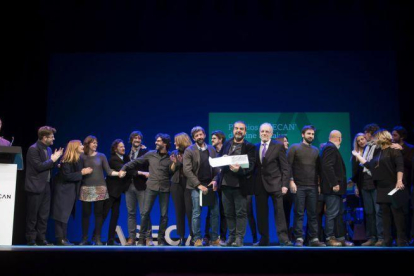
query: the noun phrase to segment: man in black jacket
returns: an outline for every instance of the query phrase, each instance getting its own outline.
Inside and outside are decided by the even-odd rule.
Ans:
[[[49,126],[44,126],[38,129],[38,141],[29,148],[26,157],[26,169],[25,190],[27,193],[27,204],[26,229],[26,237],[28,245],[50,245],[45,238],[47,226],[47,222],[49,215],[50,209],[51,193],[50,189],[51,171],[56,163],[63,153],[63,149],[61,148],[53,153],[49,146],[53,145],[54,137],[55,129]]]
[[[229,237],[223,246],[232,246],[234,242],[236,246],[243,246],[243,242],[246,230],[247,222],[247,195],[252,195],[254,186],[253,183],[253,176],[252,176],[256,161],[254,145],[244,140],[246,133],[246,124],[241,121],[236,121],[233,126],[233,138],[224,144],[220,152],[220,156],[229,155],[243,155],[247,154],[249,163],[249,168],[242,168],[238,164],[222,167],[220,174],[219,181],[222,191],[223,205],[229,231]]]
[[[338,220],[344,221],[340,218],[343,212],[343,208],[342,197],[346,192],[347,183],[346,178],[346,170],[344,162],[339,150],[340,145],[342,141],[342,133],[336,130],[330,132],[329,140],[322,149],[320,154],[321,164],[321,174],[322,178],[321,187],[321,191],[324,195],[326,204],[326,211],[325,215],[326,219],[325,224],[325,233],[327,242],[327,246],[351,246],[354,244],[345,240],[345,237],[335,237],[334,230],[335,221]]]
[[[121,200],[121,194],[127,190],[129,182],[127,182],[128,178],[122,178],[110,176],[108,175],[106,178],[106,182],[109,195],[109,198],[105,200],[103,210],[103,221],[105,221],[108,215],[110,210],[112,211],[109,225],[107,245],[120,245],[115,240],[115,232],[118,221],[119,216],[119,212]],[[111,156],[109,161],[109,165],[112,170],[119,171],[124,165],[130,161],[128,156],[125,156],[125,145],[121,139],[117,139],[112,142],[111,148]]]
[[[282,143],[272,140],[273,130],[272,124],[264,123],[259,127],[261,142],[256,145],[256,166],[255,189],[257,212],[258,227],[261,238],[259,244],[261,246],[268,246],[270,241],[269,236],[268,207],[268,198],[271,197],[273,203],[274,213],[278,237],[280,245],[285,246],[293,245],[288,237],[286,221],[283,206],[283,195],[287,193],[290,173],[285,147]]]
[[[129,237],[126,243],[127,246],[135,245],[137,224],[136,217],[137,207],[142,214],[144,207],[146,184],[147,179],[149,175],[148,170],[148,164],[138,164],[136,168],[130,172],[128,172],[127,179],[128,187],[125,196],[128,214],[128,227]],[[130,134],[129,141],[131,144],[131,149],[128,155],[128,160],[134,160],[146,154],[149,150],[142,144],[143,138],[143,134],[139,131],[134,131]],[[152,238],[152,224],[150,219],[149,222],[149,230],[146,234],[146,242],[149,246],[153,245]]]

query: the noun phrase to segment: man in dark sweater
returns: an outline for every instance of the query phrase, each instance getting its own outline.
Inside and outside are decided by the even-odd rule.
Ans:
[[[196,143],[190,146],[185,150],[183,158],[183,172],[187,179],[187,188],[191,189],[192,207],[192,228],[194,235],[194,246],[202,246],[203,244],[201,237],[201,217],[200,192],[204,194],[213,193],[214,197],[214,203],[209,207],[211,227],[211,238],[210,245],[217,246],[219,245],[218,233],[219,223],[219,208],[218,199],[216,195],[217,187],[217,176],[219,169],[217,168],[212,168],[209,163],[209,157],[215,158],[217,155],[215,148],[205,143],[205,139],[206,135],[204,130],[201,126],[196,126],[191,131],[192,138]]]
[[[310,125],[302,127],[302,143],[295,144],[291,146],[288,152],[288,161],[291,168],[291,176],[289,188],[294,196],[294,234],[296,241],[295,246],[303,247],[303,222],[305,207],[307,212],[309,235],[309,246],[325,246],[325,244],[320,242],[318,238],[318,225],[316,211],[318,196],[320,167],[319,150],[315,147],[311,145],[315,136],[315,128]]]
[[[170,135],[160,133],[156,135],[156,150],[150,151],[143,156],[131,161],[123,166],[120,172],[135,169],[141,164],[149,164],[149,177],[147,183],[147,188],[145,191],[145,196],[144,209],[141,214],[141,225],[138,245],[145,245],[145,237],[149,230],[149,217],[156,198],[159,197],[160,211],[161,215],[160,222],[160,226],[158,236],[158,245],[162,246],[166,245],[164,238],[168,222],[168,208],[170,193],[170,176],[175,169],[176,158],[170,157],[168,150],[171,143]],[[152,243],[147,243],[147,245],[152,245]]]

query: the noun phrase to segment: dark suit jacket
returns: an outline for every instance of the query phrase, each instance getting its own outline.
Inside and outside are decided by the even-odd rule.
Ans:
[[[129,185],[131,182],[131,175],[127,176],[126,177],[121,179],[117,176],[109,176],[109,174],[106,178],[106,182],[109,195],[116,198],[119,198],[123,192],[124,192],[128,189]],[[129,156],[125,155],[123,160],[117,155],[116,154],[112,154],[110,158],[109,163],[110,168],[114,170],[115,171],[119,171],[123,166],[125,164],[130,161]]]
[[[52,150],[41,142],[37,141],[36,143],[31,146],[28,150],[26,157],[26,166],[25,189],[27,192],[36,193],[42,193],[45,189],[48,184],[47,180],[49,173],[52,177],[52,170],[54,166],[54,162],[49,158],[52,154]],[[45,156],[44,149],[47,149],[48,156]]]
[[[54,186],[53,199],[52,210],[52,214],[51,218],[64,223],[67,223],[71,214],[75,214],[76,201],[79,195],[80,188],[82,177],[81,171],[83,167],[81,159],[76,163],[62,163],[59,172],[60,176],[57,178],[60,180],[56,182]]]
[[[263,188],[267,193],[273,193],[280,192],[283,186],[284,187],[288,188],[290,176],[290,171],[285,149],[283,144],[277,141],[271,140],[262,164],[259,153],[261,143],[256,144],[256,159],[255,184],[255,193],[256,195],[263,192]]]
[[[183,161],[183,172],[187,179],[187,189],[194,189],[201,184],[198,178],[198,174],[200,166],[200,151],[195,143],[187,148],[184,152]],[[207,149],[211,158],[217,158],[217,153],[215,148],[210,145],[207,145]],[[220,169],[217,167],[213,169],[210,165],[211,175],[214,176],[212,180],[217,181],[217,176]]]
[[[404,160],[404,185],[411,187],[412,183],[412,171],[413,169],[412,162],[414,155],[414,146],[405,142],[402,146],[402,153]]]
[[[145,190],[146,188],[146,183],[147,179],[145,176],[139,175],[138,176],[138,171],[143,171],[148,172],[149,168],[148,164],[138,164],[136,169],[127,173],[129,174],[125,177],[128,178],[127,182],[131,184],[131,176],[135,187],[137,191]],[[137,158],[138,158],[146,154],[149,150],[148,148],[144,149],[140,149]],[[129,159],[130,154],[129,152],[128,157]]]
[[[254,179],[253,174],[255,167],[256,159],[256,155],[255,146],[249,142],[244,139],[241,150],[241,155],[247,154],[249,162],[249,168],[246,169],[240,168],[238,172],[232,172],[229,167],[230,166],[225,166],[221,168],[218,179],[218,181],[220,187],[223,179],[223,175],[229,173],[238,175],[241,193],[245,196],[254,194]],[[221,150],[219,156],[222,156],[228,154],[232,144],[234,140],[226,141]]]
[[[320,153],[321,159],[321,173],[322,177],[321,188],[321,193],[328,195],[344,195],[346,192],[347,183],[346,178],[346,170],[344,162],[342,157],[336,145],[328,141],[322,149]],[[340,189],[337,193],[333,191],[333,187],[340,184]]]

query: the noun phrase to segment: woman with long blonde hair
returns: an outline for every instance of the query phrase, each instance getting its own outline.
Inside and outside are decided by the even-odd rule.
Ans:
[[[185,149],[192,144],[189,135],[183,132],[182,132],[175,135],[174,139],[174,143],[176,147],[176,150],[172,152],[172,156],[177,159],[176,166],[176,170],[171,179],[171,194],[174,202],[177,225],[177,233],[180,237],[179,246],[185,246],[185,217],[186,215],[190,231],[190,235],[193,236],[191,224],[192,214],[192,207],[191,190],[186,188],[186,184],[187,180],[183,173],[183,157]]]
[[[67,238],[67,226],[70,215],[74,214],[74,210],[79,192],[80,185],[83,175],[91,174],[92,170],[91,168],[84,168],[80,159],[80,154],[82,154],[84,148],[80,140],[73,140],[68,143],[61,161],[59,175],[60,173],[60,181],[55,182],[55,186],[53,198],[52,217],[55,221],[55,225],[56,245],[67,246],[73,245]]]

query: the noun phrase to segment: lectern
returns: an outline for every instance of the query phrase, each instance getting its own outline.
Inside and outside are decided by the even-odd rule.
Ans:
[[[14,213],[16,190],[17,170],[23,170],[23,160],[21,147],[6,147],[0,146],[0,245],[12,245]]]

